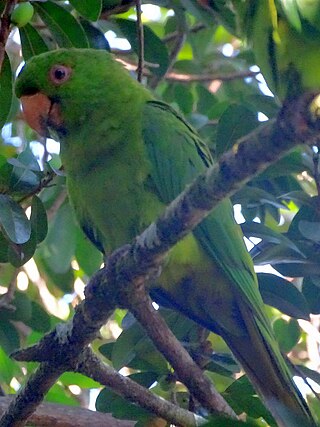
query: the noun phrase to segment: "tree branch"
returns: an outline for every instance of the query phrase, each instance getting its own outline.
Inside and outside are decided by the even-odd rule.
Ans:
[[[10,29],[11,23],[10,17],[15,5],[16,4],[18,0],[7,0],[1,17],[0,20],[0,73],[1,73],[3,61],[4,61],[5,53],[5,47],[10,33]]]
[[[132,243],[115,252],[109,257],[106,267],[95,274],[91,279],[85,291],[86,298],[77,308],[73,320],[63,325],[59,325],[35,346],[14,353],[15,360],[33,360],[42,362],[36,373],[31,377],[26,385],[16,396],[1,421],[1,426],[17,426],[29,416],[42,399],[45,393],[63,372],[75,366],[84,349],[95,337],[101,327],[116,307],[129,307],[142,322],[147,314],[157,315],[150,312],[150,302],[141,305],[141,296],[146,303],[144,287],[146,282],[156,275],[168,250],[194,228],[221,200],[232,195],[253,177],[279,159],[291,149],[300,144],[314,145],[319,137],[319,117],[312,115],[310,111],[319,111],[315,106],[320,104],[320,96],[315,98],[315,94],[307,94],[298,99],[292,99],[285,104],[276,121],[270,122],[240,141],[232,150],[222,155],[217,164],[201,175],[180,195],[170,204],[159,219],[153,223]],[[165,350],[163,342],[148,327],[148,332],[155,341],[155,345],[167,354],[179,350],[170,343]],[[202,404],[204,392],[198,382],[192,379],[190,389]],[[174,369],[181,374],[181,366],[176,364],[175,355],[169,359]],[[163,321],[158,319],[159,325],[163,322],[159,335],[165,334],[167,328]],[[211,409],[226,413],[226,406],[222,405]],[[205,390],[212,395],[212,400],[216,399],[213,387]],[[197,372],[194,368],[189,372]],[[147,324],[151,323],[147,317]],[[183,347],[179,355],[184,352]],[[222,401],[217,398],[218,404]]]
[[[188,28],[187,26],[184,8],[178,4],[174,4],[173,8],[175,14],[177,25],[176,38],[172,39],[173,45],[170,51],[169,56],[169,61],[166,75],[172,68],[175,62],[177,57],[185,42]],[[165,76],[154,75],[149,82],[149,88],[155,89],[160,82]]]
[[[150,338],[158,349],[170,363],[174,368],[178,379],[185,384],[194,397],[206,408],[210,411],[219,412],[231,418],[236,418],[236,414],[217,391],[212,383],[203,373],[200,367],[194,361],[189,354],[181,345],[170,329],[167,326],[165,322],[152,305],[152,302],[144,287],[137,287],[134,293],[127,293],[128,298],[126,298],[125,305],[134,315],[144,328]]]
[[[37,408],[35,412],[30,416],[29,421],[33,426],[44,427],[85,427],[89,426],[100,427],[134,427],[135,423],[134,421],[128,421],[115,419],[111,415],[92,411],[87,409],[51,403],[42,403]],[[4,413],[4,412],[12,400],[12,396],[0,397],[0,415]]]
[[[141,0],[135,0],[136,6],[137,28],[137,36],[139,47],[138,63],[137,72],[137,79],[140,83],[142,82],[144,65],[144,30],[142,20]]]
[[[226,73],[209,73],[196,75],[190,74],[184,74],[176,72],[170,72],[166,74],[165,79],[167,81],[178,82],[182,83],[199,82],[210,82],[215,80],[226,81],[230,81],[239,79],[252,78],[256,77],[260,72],[256,72],[248,70],[238,71],[231,73],[232,72]]]
[[[47,362],[40,365],[35,373],[30,376],[26,384],[12,400],[3,415],[0,422],[1,427],[19,427],[24,425],[24,421],[32,414],[43,399],[48,390],[53,386],[61,374],[66,371],[66,367],[63,363],[55,365]]]
[[[111,388],[121,396],[164,419],[170,419],[172,423],[186,427],[195,427],[205,420],[200,417],[196,417],[193,413],[183,409],[157,396],[150,391],[129,378],[119,374],[116,370],[105,364],[94,354],[89,347],[83,353],[81,359],[75,368],[76,371],[85,375],[97,381],[101,384]]]
[[[226,81],[230,81],[239,79],[252,78],[256,77],[260,72],[253,71],[247,70],[242,71],[238,71],[225,73],[216,73],[192,74],[188,74],[172,71],[167,72],[163,78],[167,81],[183,83],[198,82],[210,82],[215,80]],[[131,62],[126,59],[120,59],[126,56],[123,55],[123,51],[118,51],[114,48],[112,52],[118,54],[117,58],[128,70],[137,71],[137,65]],[[148,69],[143,69],[143,75],[149,77],[150,77],[151,73]]]

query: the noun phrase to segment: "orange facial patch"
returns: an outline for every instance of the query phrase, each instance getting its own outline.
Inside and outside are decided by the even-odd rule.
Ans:
[[[62,125],[62,119],[61,119],[59,106],[51,101],[47,96],[40,92],[32,95],[23,96],[20,98],[25,119],[29,126],[38,132],[41,136],[48,136],[47,129],[49,125],[58,127]]]
[[[46,136],[46,122],[50,112],[51,106],[51,102],[49,98],[45,95],[39,92],[33,95],[23,96],[21,97],[21,101],[23,112],[25,119],[29,126],[38,132],[41,136]]]

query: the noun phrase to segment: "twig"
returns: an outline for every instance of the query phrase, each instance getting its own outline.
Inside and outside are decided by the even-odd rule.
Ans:
[[[52,219],[55,215],[56,213],[65,201],[67,197],[67,193],[66,189],[62,189],[62,190],[55,200],[49,210],[48,208],[47,214],[48,220]]]
[[[200,422],[205,420],[195,416],[194,414],[175,405],[165,400],[160,398],[131,379],[120,374],[112,368],[103,363],[88,347],[82,355],[82,359],[75,368],[76,371],[85,375],[93,379],[103,385],[111,387],[113,390],[128,400],[134,403],[164,419],[170,419],[172,423],[186,427],[194,427],[200,424]]]
[[[136,5],[137,27],[137,36],[139,48],[138,62],[137,73],[137,80],[142,83],[144,64],[144,32],[142,20],[141,0],[136,0]]]
[[[1,73],[3,61],[4,61],[5,53],[5,47],[10,33],[10,29],[11,23],[10,16],[14,7],[18,0],[7,0],[1,17],[0,20],[0,73]]]
[[[173,47],[171,49],[169,56],[169,65],[168,63],[167,74],[171,70],[181,49],[182,48],[186,38],[187,30],[188,30],[185,16],[185,12],[181,5],[176,5],[174,8],[177,24],[177,28],[176,37],[173,39],[174,43]],[[155,89],[162,79],[166,77],[163,75],[154,75],[149,82],[149,88]]]
[[[43,189],[49,187],[51,183],[56,176],[56,171],[55,173],[53,170],[46,173],[41,180],[38,186],[30,192],[22,196],[18,201],[19,204],[22,204],[24,201],[37,194]]]
[[[162,40],[165,43],[172,42],[170,41],[175,41],[175,39],[180,37],[180,35],[179,31],[175,31],[173,32],[168,34],[163,37]],[[189,28],[188,33],[196,33],[208,27],[204,24],[202,23],[198,23],[193,26],[193,27]],[[124,50],[122,49],[112,48],[112,52],[118,54],[116,53],[124,54],[122,53],[130,54],[134,51],[131,49]],[[44,25],[38,24],[36,25],[35,25],[37,29],[41,29],[46,28]]]
[[[230,81],[239,79],[252,78],[256,77],[260,72],[255,72],[248,70],[240,71],[230,73],[222,73],[224,74],[216,73],[209,73],[197,75],[177,73],[175,72],[169,72],[165,77],[165,81],[171,81],[184,83],[197,82],[208,82],[216,80],[225,81]]]
[[[14,298],[17,282],[17,277],[20,270],[16,269],[13,274],[13,276],[8,286],[7,291],[4,295],[1,296],[0,301],[0,310],[4,308],[7,309],[11,310],[15,310],[15,306],[11,304],[11,303]]]
[[[200,22],[189,28],[188,32],[191,33],[196,33],[208,27],[204,24]],[[162,38],[162,41],[166,43],[176,39],[178,36],[179,38],[179,33],[178,31],[174,31],[174,32],[168,34]]]
[[[240,71],[225,73],[215,73],[193,74],[186,74],[173,71],[167,73],[164,77],[165,80],[168,81],[184,83],[197,82],[210,82],[215,80],[226,81],[230,81],[239,79],[252,78],[256,77],[260,72],[258,72],[247,70]],[[118,60],[129,70],[135,71],[137,69],[137,65],[120,58],[120,56],[123,56],[123,51],[120,52],[113,50],[113,52],[118,54]],[[143,69],[143,75],[148,77],[151,74],[149,70]]]

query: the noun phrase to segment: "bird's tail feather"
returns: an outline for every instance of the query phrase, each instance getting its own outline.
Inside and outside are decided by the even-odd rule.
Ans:
[[[240,363],[254,387],[263,399],[265,404],[275,419],[279,427],[311,427],[316,425],[309,408],[307,404],[294,382],[288,366],[285,361],[276,342],[272,336],[268,339],[264,338],[271,332],[264,330],[264,326],[259,324],[257,320],[252,313],[243,313],[247,331],[247,336],[238,336],[225,332],[221,334],[230,348],[234,355]],[[249,310],[245,307],[244,311]]]

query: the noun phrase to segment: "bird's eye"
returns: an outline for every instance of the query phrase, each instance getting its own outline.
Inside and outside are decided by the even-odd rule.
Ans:
[[[56,85],[60,85],[67,81],[68,80],[70,76],[72,71],[69,67],[62,65],[54,65],[50,70],[49,77],[50,75],[50,80]]]

